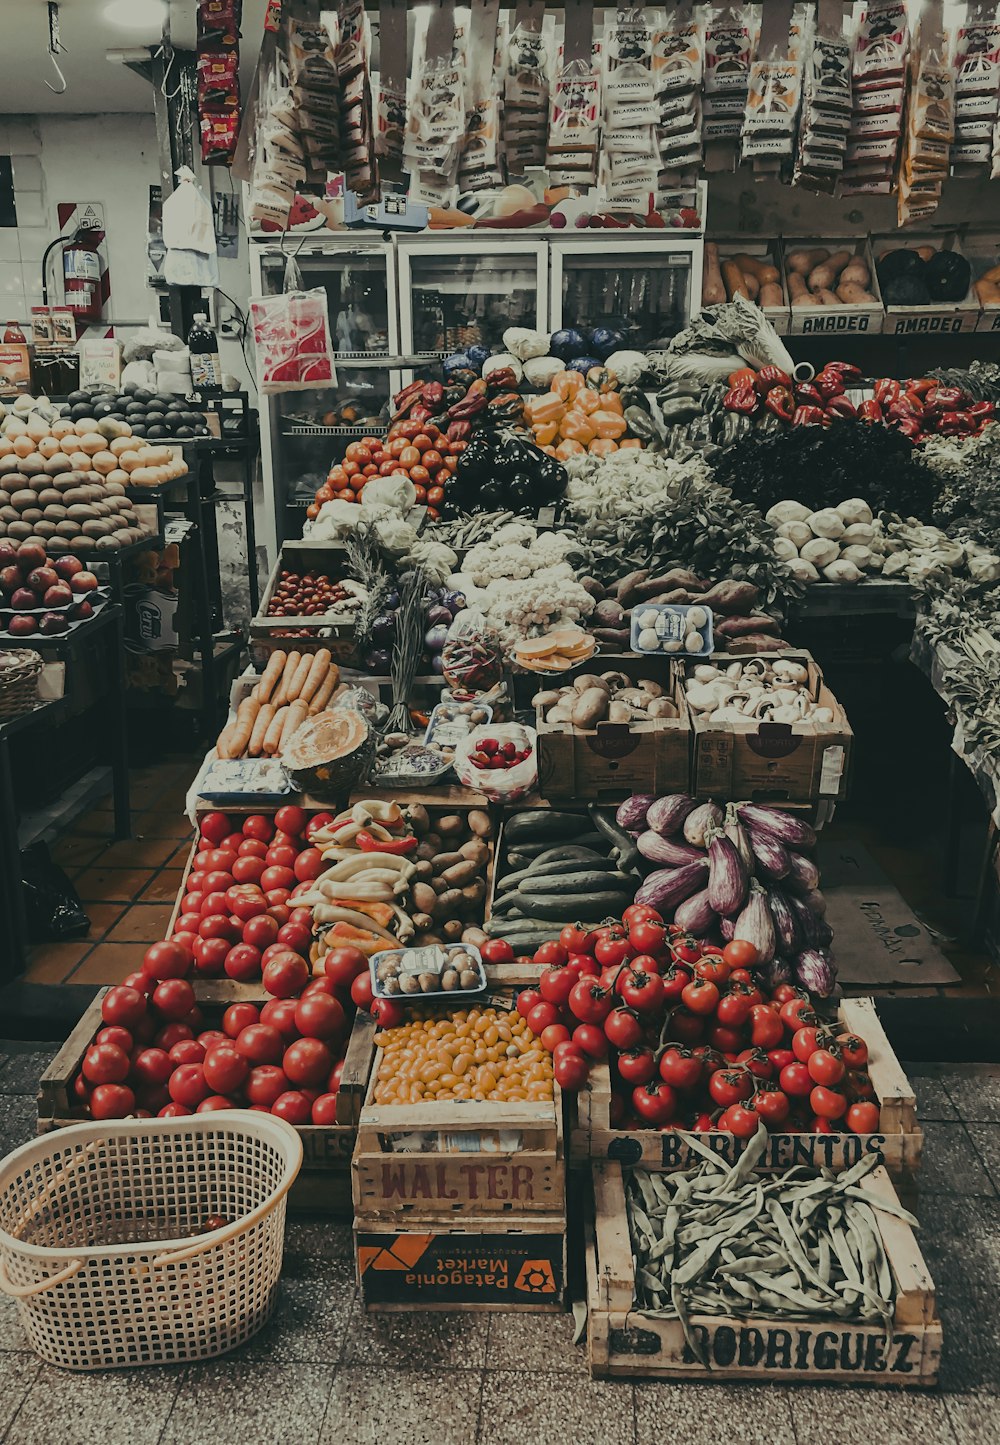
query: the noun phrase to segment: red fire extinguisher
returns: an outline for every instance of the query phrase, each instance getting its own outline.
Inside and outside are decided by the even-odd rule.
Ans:
[[[63,252],[64,293],[66,306],[80,322],[99,322],[102,315],[101,261],[98,249],[104,234],[101,230],[80,230]]]

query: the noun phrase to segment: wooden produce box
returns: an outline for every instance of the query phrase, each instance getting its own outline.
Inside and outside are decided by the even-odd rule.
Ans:
[[[369,1313],[464,1310],[556,1313],[563,1311],[566,1280],[566,1215],[504,1215],[407,1217],[405,1230],[400,1229],[400,1218],[356,1219],[354,1230],[358,1279],[365,1307]]]
[[[358,1013],[349,1039],[337,1109],[337,1124],[297,1126],[304,1150],[303,1166],[289,1194],[290,1206],[293,1210],[351,1217],[350,1163],[355,1144],[357,1119],[368,1082],[375,1025],[369,1014]],[[83,1121],[86,1117],[71,1091],[72,1082],[80,1069],[84,1055],[103,1025],[101,1004],[107,989],[100,990],[41,1078],[37,1100],[38,1114],[36,1133],[42,1134]],[[262,1003],[266,997],[260,984],[240,984],[226,980],[196,984],[196,993],[208,1027],[217,1027],[228,1004],[239,1001]]]
[[[634,1261],[629,1241],[622,1164],[611,1161],[593,1166],[594,1216],[589,1226],[586,1252],[589,1362],[593,1377],[627,1376],[777,1384],[799,1381],[918,1387],[937,1383],[943,1332],[937,1315],[935,1288],[911,1228],[902,1220],[876,1212],[881,1239],[897,1292],[889,1346],[884,1359],[885,1332],[880,1323],[850,1324],[828,1316],[770,1321],[750,1312],[745,1318],[692,1314],[689,1324],[711,1363],[707,1370],[690,1351],[679,1319],[641,1312],[634,1307]],[[862,1180],[861,1188],[892,1203],[899,1202],[887,1174],[880,1168]]]
[[[553,1084],[554,1096],[550,1102],[430,1101],[409,1105],[376,1105],[374,1091],[383,1052],[377,1049],[368,1072],[368,1090],[358,1120],[358,1136],[352,1168],[355,1212],[366,1221],[437,1216],[565,1214],[565,1159],[561,1090]],[[474,1004],[475,999],[461,999],[455,1006]]]
[[[981,314],[981,307],[971,282],[965,297],[960,302],[935,302],[925,305],[899,305],[885,302],[884,334],[913,335],[954,335],[976,332]],[[908,231],[872,236],[872,253],[877,257],[887,251],[904,248],[915,249],[920,246],[933,246],[935,250],[963,252],[956,232],[912,232]]]
[[[619,799],[640,791],[660,795],[687,791],[690,785],[691,749],[691,724],[678,669],[660,659],[629,655],[606,659],[607,667],[585,667],[566,674],[564,679],[552,680],[557,687],[581,674],[611,670],[620,671],[632,679],[647,678],[660,684],[676,707],[677,717],[627,723],[600,722],[590,730],[568,729],[566,724],[545,722],[540,709],[536,709],[538,791],[545,798]]]
[[[869,292],[876,297],[875,303],[856,305],[849,304],[796,306],[790,294],[789,335],[822,335],[847,336],[877,334],[882,331],[885,315],[880,295],[871,246],[866,236],[831,237],[817,237],[802,239],[783,238],[781,267],[784,283],[788,287],[787,256],[795,250],[826,248],[832,255],[844,249],[864,260],[870,271]]]
[[[693,791],[701,796],[782,801],[809,801],[823,797],[837,799],[847,796],[850,759],[854,736],[845,712],[824,681],[821,670],[808,653],[789,651],[776,654],[755,654],[765,661],[779,656],[808,666],[810,699],[835,711],[832,724],[803,723],[799,724],[756,722],[716,724],[691,710],[694,741]],[[732,660],[747,661],[745,654],[738,658],[714,655],[712,661],[721,666]]]
[[[337,664],[350,665],[357,661],[354,617],[352,612],[296,616],[268,616],[268,609],[282,571],[317,572],[339,582],[345,575],[346,555],[341,549],[297,548],[295,543],[284,543],[269,577],[257,614],[250,622],[251,649],[256,656],[265,655],[277,648],[314,651],[327,646]],[[303,636],[287,637],[278,634],[301,631]]]
[[[750,236],[736,234],[710,238],[717,242],[720,267],[724,261],[740,254],[773,264],[778,271],[783,300],[781,306],[765,306],[760,308],[778,335],[788,334],[790,323],[790,304],[780,247],[777,239],[761,241]]]
[[[1000,248],[995,234],[991,231],[983,232],[966,232],[963,238],[963,251],[972,266],[973,294],[980,308],[975,330],[979,333],[1000,333],[1000,302],[988,303],[981,301],[975,291],[975,283],[1000,263]]]
[[[875,1153],[896,1181],[911,1189],[916,1183],[923,1143],[923,1131],[917,1119],[914,1093],[881,1025],[871,999],[843,999],[837,1012],[841,1022],[867,1042],[870,1054],[868,1067],[881,1112],[879,1134],[771,1132],[760,1170],[777,1173],[798,1165],[841,1171],[854,1166],[865,1155]],[[570,1157],[573,1164],[595,1159],[668,1170],[687,1168],[699,1161],[686,1132],[679,1130],[631,1130],[612,1127],[610,1115],[612,1092],[610,1068],[606,1061],[593,1064],[587,1084],[576,1097],[576,1119],[571,1125]],[[728,1133],[711,1132],[698,1135],[699,1141],[732,1164],[748,1144]]]

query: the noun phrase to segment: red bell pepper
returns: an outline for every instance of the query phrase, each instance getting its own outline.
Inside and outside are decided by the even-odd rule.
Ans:
[[[797,383],[794,388],[795,401],[800,405],[811,406],[822,408],[824,403],[824,398],[816,386],[810,383]]]
[[[976,423],[969,413],[964,411],[952,411],[938,417],[936,427],[939,434],[956,436],[967,435],[976,429]]]
[[[892,422],[894,429],[914,441],[919,440],[923,434],[921,423],[916,417],[903,415],[899,419]]]
[[[764,397],[773,387],[781,387],[790,391],[793,384],[790,376],[780,368],[774,365],[765,365],[756,375],[754,384],[757,392]]]
[[[861,380],[862,371],[855,365],[842,362],[834,361],[825,363],[823,370],[841,375],[846,383]]]
[[[830,398],[826,404],[826,411],[829,416],[855,420],[859,414],[853,402],[845,395],[838,395]]]
[[[898,381],[888,378],[877,379],[874,386],[874,398],[882,407],[896,400],[902,393],[902,387]]]
[[[845,394],[846,388],[841,374],[825,368],[814,377],[813,385],[824,401]]]
[[[752,415],[758,408],[758,396],[752,384],[741,384],[730,389],[726,394],[723,400],[723,405],[725,409],[746,415]]]
[[[885,412],[889,418],[894,420],[904,416],[909,416],[919,418],[924,415],[924,409],[919,398],[915,398],[904,392],[890,402]]]
[[[914,380],[907,381],[907,390],[912,393],[920,396],[926,398],[934,393],[938,389],[939,385],[938,381],[933,378],[921,378]]]
[[[828,425],[828,419],[821,407],[806,405],[801,405],[796,408],[792,418],[792,426]]]
[[[764,397],[764,403],[765,409],[771,412],[782,420],[788,422],[792,422],[796,408],[795,400],[789,387],[784,385],[773,385]]]
[[[874,399],[867,399],[861,402],[857,410],[858,420],[870,423],[880,423],[884,420],[882,409],[878,401]]]
[[[984,424],[988,421],[993,419],[995,415],[995,404],[985,401],[975,403],[967,408],[968,414],[977,420],[980,424]]]
[[[383,853],[399,856],[405,855],[415,850],[418,845],[418,839],[412,835],[396,839],[382,841],[375,838],[366,831],[361,831],[355,835],[354,841],[361,852],[368,853]]]

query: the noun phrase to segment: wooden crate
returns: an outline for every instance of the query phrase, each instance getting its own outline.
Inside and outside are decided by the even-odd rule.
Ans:
[[[317,572],[339,582],[345,577],[346,555],[342,550],[310,548],[307,554],[292,543],[286,543],[282,547],[267,582],[257,614],[250,622],[251,644],[256,654],[283,647],[287,650],[315,651],[322,646],[329,648],[336,663],[351,665],[357,658],[354,617],[352,613],[276,617],[268,616],[268,608],[282,571]],[[279,638],[274,634],[289,630],[296,631],[303,629],[307,635],[299,638]]]
[[[548,724],[536,709],[539,794],[547,798],[619,799],[641,791],[661,795],[689,790],[691,777],[691,721],[677,669],[659,659],[636,656],[622,656],[606,660],[610,666],[635,680],[649,676],[666,689],[677,709],[677,717],[624,724],[604,722],[587,731],[566,728],[563,724]],[[565,679],[550,680],[556,685],[569,681],[581,671],[597,671],[593,666],[567,673]]]
[[[822,1317],[792,1321],[694,1315],[690,1322],[712,1365],[707,1370],[690,1352],[679,1320],[646,1314],[633,1308],[634,1263],[628,1233],[622,1166],[614,1161],[593,1165],[594,1213],[588,1224],[587,1250],[588,1351],[591,1374],[596,1377],[628,1376],[776,1384],[809,1381],[927,1387],[936,1384],[943,1336],[937,1315],[934,1285],[911,1228],[901,1220],[877,1213],[882,1242],[897,1288],[891,1344],[883,1361],[884,1332],[879,1324],[853,1325]],[[861,1187],[893,1203],[897,1197],[885,1170],[880,1168],[864,1179]]]
[[[861,336],[877,334],[882,331],[885,318],[872,251],[867,236],[795,239],[783,238],[781,269],[786,290],[788,286],[787,258],[790,251],[823,247],[832,255],[844,249],[865,261],[870,273],[869,293],[876,298],[874,303],[796,306],[790,296],[789,333],[793,335],[810,335]]]
[[[850,1132],[822,1134],[772,1132],[760,1166],[762,1171],[779,1172],[797,1165],[842,1169],[850,1168],[866,1154],[876,1154],[895,1179],[911,1186],[916,1182],[924,1136],[916,1117],[916,1103],[912,1088],[890,1045],[870,999],[844,999],[838,1013],[847,1028],[867,1041],[870,1057],[868,1068],[881,1108],[881,1133],[861,1136]],[[610,1068],[606,1061],[592,1064],[590,1079],[576,1097],[576,1119],[570,1134],[570,1157],[575,1164],[589,1158],[664,1169],[688,1168],[699,1159],[683,1131],[613,1129],[609,1118],[612,1092]],[[699,1136],[699,1141],[732,1164],[748,1144],[727,1133],[710,1132]]]
[[[693,791],[703,796],[784,801],[807,801],[822,797],[838,799],[846,797],[853,733],[844,710],[823,680],[822,672],[808,653],[787,651],[779,654],[758,654],[765,659],[775,656],[802,662],[809,670],[809,689],[812,700],[834,711],[833,723],[812,725],[758,722],[717,724],[692,712],[694,739]],[[723,666],[734,658],[715,654],[712,661]]]
[[[377,1105],[373,1095],[383,1052],[377,1050],[368,1073],[368,1090],[358,1120],[358,1133],[352,1168],[355,1213],[368,1222],[412,1216],[531,1216],[558,1213],[564,1220],[566,1199],[562,1095],[556,1083],[551,1103],[449,1101],[404,1105]]]
[[[398,1219],[356,1218],[354,1234],[359,1285],[367,1312],[474,1310],[557,1313],[564,1309],[566,1277],[566,1215],[499,1215],[454,1218],[440,1215],[406,1219],[406,1231],[400,1231]]]
[[[746,235],[725,235],[708,238],[717,242],[720,264],[738,254],[748,255],[757,260],[773,264],[779,273],[779,283],[782,293],[782,304],[760,307],[764,315],[780,336],[788,333],[790,322],[790,305],[779,243],[776,239],[761,241]]]
[[[337,1107],[337,1124],[297,1126],[304,1150],[303,1166],[289,1196],[291,1209],[350,1217],[352,1213],[350,1177],[351,1161],[356,1139],[356,1125],[368,1083],[375,1026],[369,1015],[358,1012],[348,1045]],[[101,1004],[107,989],[100,990],[39,1080],[37,1133],[41,1134],[83,1121],[86,1116],[71,1092],[72,1081],[80,1069],[84,1055],[102,1026]],[[196,984],[196,992],[209,1028],[217,1026],[226,1007],[234,1001],[263,1002],[265,997],[260,984],[240,984],[224,980]]]
[[[885,303],[884,333],[909,336],[946,336],[974,332],[978,327],[982,309],[971,281],[965,296],[960,302],[934,302],[924,305],[904,305]],[[872,236],[872,253],[877,257],[888,251],[903,247],[912,249],[929,244],[936,251],[953,251],[959,255],[963,254],[958,232],[945,232],[929,230],[913,231],[907,230],[902,236],[899,231]]]

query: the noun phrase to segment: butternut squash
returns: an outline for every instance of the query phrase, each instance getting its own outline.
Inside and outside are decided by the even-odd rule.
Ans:
[[[720,268],[717,244],[708,241],[704,248],[704,270],[702,294],[702,304],[705,306],[723,303],[728,299]]]
[[[828,259],[830,254],[826,248],[801,249],[789,252],[786,258],[786,269],[789,274],[794,273],[805,276],[816,267]]]
[[[1000,305],[1000,281],[988,279],[988,275],[975,282],[974,290],[982,306],[995,306]]]
[[[808,275],[808,284],[811,291],[829,290],[836,284],[840,273],[851,259],[851,253],[847,251],[840,251],[830,256],[827,261],[813,268]]]
[[[809,306],[813,304],[804,276],[800,273],[792,271],[788,275],[788,286],[791,303],[793,307]]]
[[[731,300],[738,294],[747,299],[751,299],[745,283],[745,279],[742,271],[735,261],[727,258],[722,264],[722,275],[728,298]]]
[[[732,257],[744,273],[754,276],[760,286],[771,283],[776,283],[780,281],[778,269],[764,259],[744,253],[740,253]]]
[[[776,281],[762,283],[758,300],[759,304],[762,308],[773,307],[781,307],[783,303],[783,295],[781,285]]]

